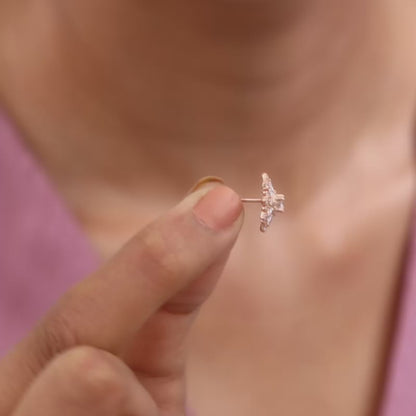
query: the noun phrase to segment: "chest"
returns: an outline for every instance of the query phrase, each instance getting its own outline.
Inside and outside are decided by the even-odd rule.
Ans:
[[[191,401],[201,416],[213,414],[258,415],[282,414],[286,415],[361,416],[372,414],[379,405],[385,374],[400,285],[401,262],[407,231],[406,215],[396,222],[397,218],[388,215],[386,211],[343,224],[341,219],[331,224],[315,221],[314,227],[298,218],[295,225],[289,217],[275,224],[275,234],[257,235],[250,228],[256,225],[249,219],[216,291],[204,307],[193,331],[191,341],[191,356],[189,368]]]

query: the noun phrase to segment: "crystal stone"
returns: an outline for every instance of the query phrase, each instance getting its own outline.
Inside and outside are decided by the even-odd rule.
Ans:
[[[273,186],[270,178],[267,173],[262,173],[262,207],[260,215],[260,229],[263,233],[268,228],[276,212],[284,212],[284,195],[277,193]]]

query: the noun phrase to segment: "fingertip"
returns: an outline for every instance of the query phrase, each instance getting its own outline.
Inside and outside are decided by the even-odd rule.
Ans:
[[[216,231],[223,230],[232,226],[239,218],[243,212],[243,208],[241,200],[239,196],[235,191],[228,187],[223,185],[219,185],[211,189],[199,199],[193,209],[193,213],[200,223]]]

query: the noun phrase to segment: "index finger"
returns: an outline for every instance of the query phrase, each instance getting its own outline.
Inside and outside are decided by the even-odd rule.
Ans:
[[[15,403],[22,391],[52,356],[74,345],[87,345],[117,353],[159,307],[204,272],[229,250],[236,239],[241,223],[242,204],[238,195],[228,187],[220,185],[208,190],[200,190],[190,195],[166,215],[161,217],[140,232],[113,258],[101,269],[69,291],[29,336],[7,356],[0,366],[0,414],[8,414],[11,403]]]

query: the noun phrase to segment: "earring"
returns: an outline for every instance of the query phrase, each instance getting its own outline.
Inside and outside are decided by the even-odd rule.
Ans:
[[[285,196],[282,194],[278,194],[274,188],[271,180],[267,173],[262,173],[262,198],[242,198],[241,201],[245,203],[261,203],[260,224],[260,231],[264,233],[270,225],[273,218],[276,212],[284,212],[284,204]]]

